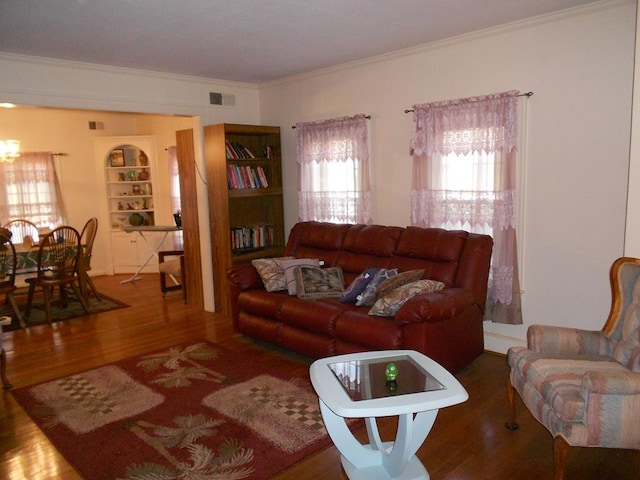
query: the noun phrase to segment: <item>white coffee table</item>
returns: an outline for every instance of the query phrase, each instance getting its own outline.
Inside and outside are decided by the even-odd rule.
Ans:
[[[350,480],[386,480],[390,479],[413,480],[429,480],[429,474],[415,454],[426,438],[433,425],[439,409],[467,401],[468,394],[462,385],[442,366],[419,352],[408,350],[392,350],[359,353],[336,356],[316,360],[310,367],[311,381],[319,397],[319,405],[327,431],[342,456],[342,465]],[[378,431],[376,417],[399,416],[395,441],[383,442]],[[364,418],[370,444],[363,445],[357,440],[345,423],[347,418]],[[391,362],[395,363],[398,371],[395,385],[386,381],[385,368]]]

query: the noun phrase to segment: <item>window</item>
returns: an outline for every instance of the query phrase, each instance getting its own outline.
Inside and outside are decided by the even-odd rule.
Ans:
[[[177,150],[175,146],[172,146],[167,149],[168,155],[169,174],[170,180],[171,203],[173,214],[181,213],[181,200],[179,176],[179,170],[177,154]],[[177,250],[183,250],[183,231],[176,231],[173,236],[174,248]]]
[[[368,142],[366,118],[363,114],[352,117],[335,119],[326,121],[298,124],[298,158],[300,178],[299,193],[299,220],[304,221],[322,221],[338,223],[371,223],[371,197],[368,164]]]
[[[411,208],[412,225],[457,229],[492,235],[494,242],[485,318],[501,323],[522,324],[516,245],[516,183],[515,179],[517,146],[517,91],[504,93],[414,106],[414,129],[411,142],[413,169]]]
[[[14,219],[27,219],[41,227],[54,227],[64,223],[65,213],[58,179],[56,174],[54,159],[51,153],[41,153],[25,152],[12,163],[4,163],[0,165],[0,217],[3,224]]]

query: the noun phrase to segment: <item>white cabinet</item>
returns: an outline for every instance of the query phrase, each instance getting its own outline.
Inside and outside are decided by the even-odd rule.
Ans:
[[[145,261],[152,254],[152,250],[163,238],[163,233],[145,232],[144,240],[138,233],[112,232],[111,236],[113,255],[113,265],[114,273],[134,273]],[[149,261],[141,273],[150,273],[158,271],[158,263],[157,259],[154,255]],[[160,250],[173,250],[173,240],[170,234]],[[151,246],[146,243],[147,240]]]

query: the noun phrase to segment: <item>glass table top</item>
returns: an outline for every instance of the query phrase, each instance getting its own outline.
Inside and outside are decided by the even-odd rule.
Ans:
[[[408,355],[400,355],[396,357],[390,357],[329,363],[328,366],[348,394],[352,401],[366,400],[407,394],[447,389]],[[395,379],[392,380],[394,370],[391,366],[390,376],[386,375],[389,364],[395,364]]]

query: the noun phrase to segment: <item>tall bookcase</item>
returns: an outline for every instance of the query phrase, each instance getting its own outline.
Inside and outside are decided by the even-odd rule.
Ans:
[[[214,283],[214,296],[217,312],[231,314],[230,289],[225,273],[233,264],[247,262],[255,258],[279,256],[283,253],[285,242],[282,185],[280,127],[231,124],[218,124],[205,127],[204,135],[207,176]]]

